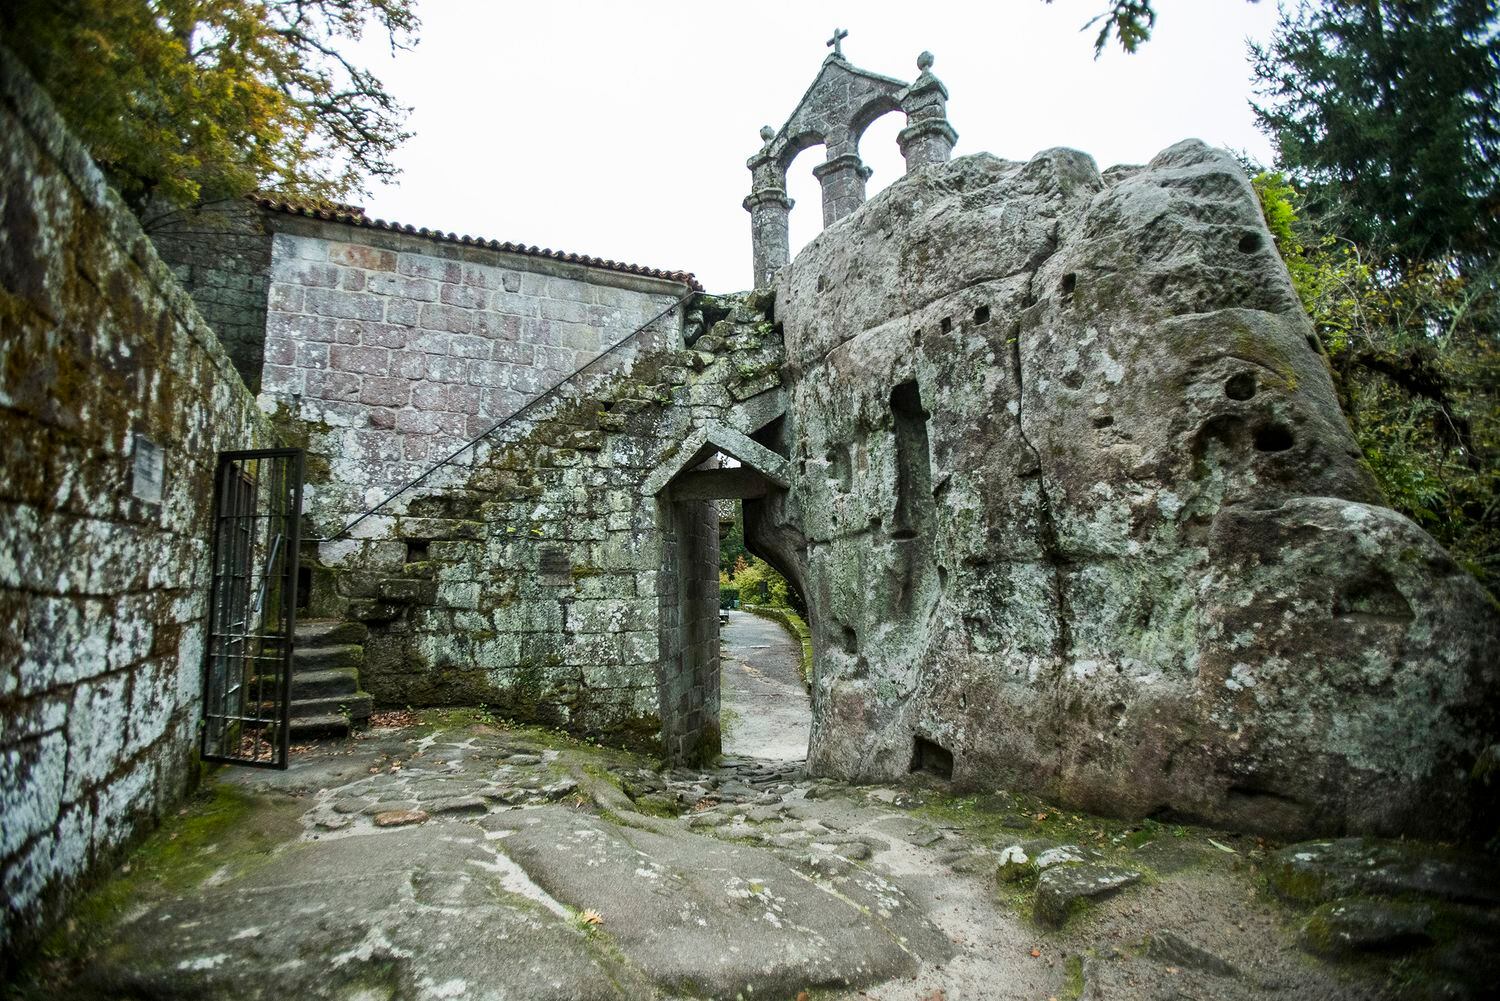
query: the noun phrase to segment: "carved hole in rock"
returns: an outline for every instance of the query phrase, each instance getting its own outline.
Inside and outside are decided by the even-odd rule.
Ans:
[[[1252,399],[1257,391],[1256,379],[1253,373],[1247,372],[1242,372],[1229,377],[1224,384],[1225,395],[1234,400],[1242,401]]]
[[[1246,233],[1239,239],[1238,248],[1242,253],[1252,253],[1260,249],[1262,244],[1260,235],[1256,233]]]
[[[913,751],[910,768],[910,772],[924,772],[949,781],[953,777],[954,759],[952,752],[938,744],[921,736],[914,736]]]
[[[952,327],[953,325],[951,317],[943,317],[940,323],[940,330],[944,333],[948,333],[952,331]]]
[[[414,563],[426,561],[429,557],[430,540],[424,539],[406,539],[406,563]]]
[[[312,588],[312,567],[306,564],[300,564],[298,568],[298,592],[296,608],[300,611],[305,611],[309,608]]]
[[[1107,712],[1111,719],[1118,724],[1123,720],[1126,710],[1126,705],[1122,702],[1115,702],[1109,706]]]
[[[927,421],[930,415],[923,408],[919,387],[915,380],[909,380],[896,386],[891,392],[890,405],[894,420],[896,454],[897,494],[891,539],[903,540],[915,538],[927,527],[933,514],[932,484]]]
[[[983,324],[988,323],[991,317],[990,307],[987,305],[983,305],[976,308],[973,315],[975,324]]]
[[[840,638],[841,646],[844,651],[849,654],[853,654],[857,652],[858,646],[858,639],[856,631],[848,625],[844,625],[841,629]]]
[[[1271,423],[1258,426],[1253,433],[1253,443],[1256,450],[1263,452],[1281,452],[1291,449],[1295,443],[1291,430],[1281,423]]]
[[[1321,354],[1322,352],[1320,341],[1315,334],[1308,334],[1306,340],[1310,349],[1317,353]]]
[[[1092,424],[1097,429],[1102,429],[1110,427],[1114,424],[1114,420],[1112,416],[1108,415],[1102,415],[1094,418]]]
[[[1367,619],[1397,622],[1410,622],[1415,616],[1409,602],[1387,574],[1378,571],[1367,576],[1346,583],[1335,596],[1333,615],[1339,618]]]
[[[1061,291],[1064,296],[1070,296],[1075,292],[1077,283],[1077,277],[1075,273],[1068,273],[1063,276],[1061,280],[1060,287]]]
[[[829,479],[836,482],[840,491],[847,492],[852,489],[852,465],[849,452],[851,447],[844,445],[834,445],[826,454],[829,471]]]

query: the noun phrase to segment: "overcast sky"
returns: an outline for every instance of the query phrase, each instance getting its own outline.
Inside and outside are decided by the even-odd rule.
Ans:
[[[570,0],[522,4],[484,0],[421,0],[421,44],[394,57],[367,39],[364,59],[413,110],[409,125],[416,135],[396,158],[404,172],[398,184],[376,189],[364,202],[372,215],[411,224],[696,273],[708,290],[727,293],[751,284],[749,217],[740,204],[751,183],[744,161],[758,149],[761,125],[781,126],[818,71],[834,26],[848,29],[844,55],[857,66],[902,79],[915,79],[917,55],[925,48],[936,54],[934,71],[950,90],[949,119],[960,135],[954,156],[984,151],[1019,160],[1051,146],[1071,146],[1093,155],[1100,167],[1146,160],[1177,140],[1193,136],[1265,159],[1270,149],[1253,126],[1245,40],[1268,38],[1275,16],[1274,3],[1239,0],[1159,0],[1155,38],[1133,57],[1111,48],[1095,62],[1090,33],[1078,30],[1107,0],[995,0],[972,4],[929,2],[673,2]],[[824,153],[818,146],[803,152],[790,171],[793,252],[821,228],[819,191],[810,171]],[[894,138],[904,122],[898,112],[878,120],[865,134],[860,153],[872,168],[871,195],[900,176],[903,166]]]

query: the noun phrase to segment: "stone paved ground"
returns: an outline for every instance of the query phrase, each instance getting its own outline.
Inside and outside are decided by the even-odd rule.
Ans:
[[[1298,946],[1309,911],[1282,903],[1266,885],[1292,887],[1312,901],[1340,889],[1334,865],[1368,876],[1364,855],[1315,850],[1284,853],[1248,837],[1071,815],[1011,794],[954,796],[939,786],[854,788],[806,778],[798,764],[730,757],[711,770],[659,772],[646,759],[590,747],[541,731],[506,727],[473,711],[426,712],[421,721],[303,750],[286,773],[220,769],[195,800],[138,849],[116,878],[85,899],[9,991],[23,999],[324,999],[376,1001],[699,998],[940,1000],[1060,998],[1303,999],[1466,996],[1463,990],[1410,994],[1445,979],[1443,962],[1484,970],[1485,939],[1471,934],[1412,953],[1410,935],[1426,913],[1408,901],[1374,958],[1325,963]],[[1465,895],[1473,929],[1494,924],[1494,876],[1434,853],[1395,888]],[[1324,947],[1350,923],[1337,909],[1324,915]]]
[[[780,624],[740,610],[728,611],[728,622],[721,630],[722,671],[721,702],[724,722],[723,747],[726,753],[784,760],[805,760],[811,728],[811,705],[801,674],[801,647]]]

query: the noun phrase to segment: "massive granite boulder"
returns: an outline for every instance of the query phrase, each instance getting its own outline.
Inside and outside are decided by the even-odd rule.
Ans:
[[[1500,621],[1494,601],[1429,535],[1385,505],[1344,419],[1311,324],[1300,308],[1244,173],[1230,155],[1191,140],[1165,150],[1148,165],[1099,171],[1086,155],[1058,148],[1018,164],[979,154],[913,173],[819,236],[777,278],[777,316],[785,332],[792,403],[781,438],[795,473],[791,492],[746,510],[751,536],[800,577],[810,599],[818,656],[811,766],[820,773],[886,780],[918,767],[947,772],[960,785],[1030,789],[1083,809],[1135,816],[1176,816],[1280,834],[1341,832],[1474,833],[1493,822],[1475,765],[1496,737]]]

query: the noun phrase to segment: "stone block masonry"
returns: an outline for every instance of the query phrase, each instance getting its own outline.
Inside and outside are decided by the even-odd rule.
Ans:
[[[371,630],[362,682],[380,703],[401,705],[486,704],[513,718],[554,725],[617,744],[657,748],[680,760],[711,754],[718,749],[717,512],[710,501],[667,501],[642,486],[672,456],[697,465],[695,431],[722,423],[750,431],[775,418],[782,344],[766,314],[769,297],[756,300],[707,300],[710,330],[688,349],[645,351],[630,369],[543,409],[482,446],[473,465],[448,470],[416,490],[402,511],[371,529],[319,546],[312,612],[366,621]]]
[[[147,214],[145,223],[154,245],[181,285],[190,292],[200,313],[214,330],[251,392],[259,391],[263,359],[271,245],[271,218],[239,199],[215,203],[197,210],[162,207]]]
[[[318,530],[328,533],[540,394],[652,319],[662,318],[653,330],[598,366],[604,372],[625,370],[640,351],[681,346],[677,315],[662,316],[688,289],[681,282],[319,219],[281,216],[271,243],[261,406],[287,421],[325,463],[326,475],[311,475],[306,508]]]
[[[67,890],[179,799],[193,781],[209,576],[212,487],[217,451],[270,445],[270,428],[216,337],[46,99],[5,51],[0,52],[0,610],[0,956],[9,955],[67,895]]]

